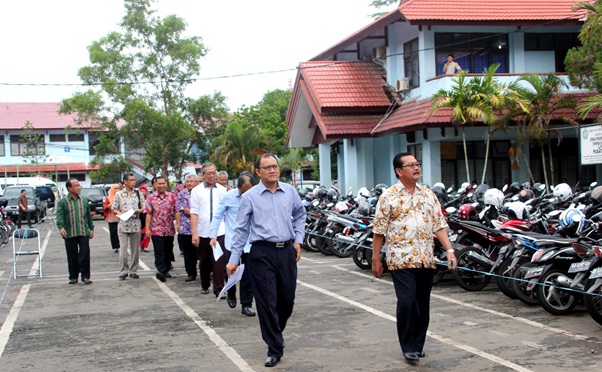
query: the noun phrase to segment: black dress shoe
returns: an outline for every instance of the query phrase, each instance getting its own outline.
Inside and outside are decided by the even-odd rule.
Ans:
[[[168,272],[163,275],[167,278],[172,278],[172,275]]]
[[[127,278],[127,274],[121,274],[123,275],[119,275],[119,280],[125,280]]]
[[[85,285],[91,284],[94,282],[88,278],[84,278],[83,277],[82,282],[84,282]]]
[[[187,276],[187,279],[186,277],[185,282],[191,282],[196,280],[196,278],[191,276]]]
[[[206,289],[202,288],[201,290],[201,294],[207,294],[209,293],[209,289],[208,288]]]
[[[139,275],[137,273],[133,273],[128,275],[130,276],[130,277],[134,279],[139,279]]]
[[[156,274],[156,278],[162,282],[165,282],[166,281],[165,276],[163,273],[157,272]]]
[[[69,284],[76,284],[78,281],[78,279],[70,279],[69,282]]]
[[[273,357],[269,356],[266,360],[264,365],[267,367],[272,367],[278,364],[281,358],[279,357]]]
[[[252,317],[256,315],[255,311],[250,307],[248,306],[243,306],[241,310],[241,314],[246,315],[244,316]]]
[[[419,361],[419,357],[417,352],[410,352],[406,353],[403,353],[405,360],[410,363],[415,363]]]
[[[234,296],[233,298],[228,297],[227,300],[228,306],[231,308],[235,308],[237,304],[237,300]]]
[[[418,352],[416,353],[419,358],[424,358],[426,355],[424,351],[420,351],[422,352]]]

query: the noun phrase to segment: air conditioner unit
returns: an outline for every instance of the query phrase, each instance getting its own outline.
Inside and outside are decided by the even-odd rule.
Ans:
[[[375,59],[386,59],[386,47],[384,46],[380,46],[372,49],[372,58]]]
[[[400,92],[404,92],[410,90],[410,88],[409,79],[406,77],[399,79],[396,82],[396,91]]]

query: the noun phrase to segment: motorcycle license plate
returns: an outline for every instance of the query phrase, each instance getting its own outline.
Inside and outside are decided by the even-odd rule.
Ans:
[[[593,279],[602,277],[602,267],[601,267],[594,269],[591,273],[589,279]]]
[[[584,261],[580,262],[572,263],[568,270],[568,273],[572,273],[584,271],[588,270],[591,265],[592,261]]]
[[[525,275],[524,279],[528,279],[541,276],[542,273],[544,268],[545,267],[542,266],[538,267],[534,267],[529,269]]]

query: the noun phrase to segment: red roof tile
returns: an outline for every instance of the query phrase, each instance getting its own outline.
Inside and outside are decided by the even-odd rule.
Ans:
[[[91,128],[89,124],[80,126],[75,124],[76,114],[60,115],[58,111],[60,107],[60,103],[14,103],[0,103],[0,129],[9,130],[21,130],[26,121],[30,121],[35,129],[63,129],[67,126],[82,128]]]
[[[540,21],[563,20],[568,19],[581,20],[586,12],[572,12],[572,6],[578,1],[574,0],[510,0],[493,2],[480,0],[455,0],[451,1],[437,0],[407,0],[400,4],[399,10],[407,20],[413,23],[426,23],[417,21],[516,21],[536,20]]]
[[[385,93],[384,86],[386,86],[386,71],[380,66],[372,62],[323,61],[302,62],[299,67],[301,76],[311,88],[311,96],[321,113],[337,111],[341,108],[356,108],[360,111],[385,112],[390,105],[390,100]],[[359,110],[361,108],[366,110]]]

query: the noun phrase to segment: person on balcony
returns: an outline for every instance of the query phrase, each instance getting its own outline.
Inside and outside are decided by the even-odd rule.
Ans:
[[[462,71],[462,69],[458,63],[454,61],[454,56],[450,53],[447,58],[447,62],[445,64],[443,68],[443,73],[447,75],[452,75],[458,72]]]

